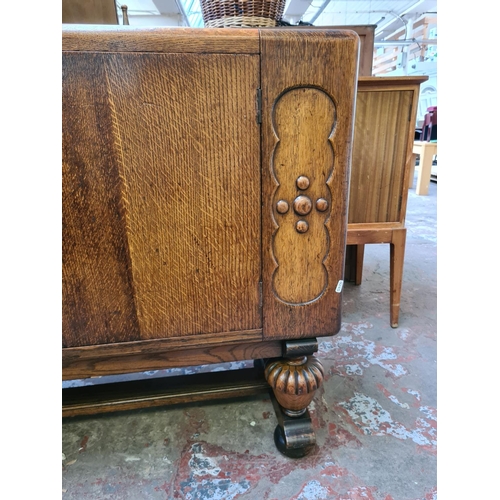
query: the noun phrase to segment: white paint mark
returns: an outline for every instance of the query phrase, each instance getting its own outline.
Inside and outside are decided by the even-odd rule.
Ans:
[[[356,324],[348,323],[344,323],[341,327],[341,331],[343,331],[347,333],[352,333],[357,336],[359,336],[366,332],[364,330],[373,328],[373,325],[370,323],[360,323]]]
[[[202,476],[206,475],[217,476],[221,471],[216,460],[203,454],[203,449],[200,444],[197,443],[192,446],[193,455],[189,461],[189,465],[192,470],[194,475]]]
[[[409,409],[409,405],[406,403],[401,403],[395,396],[391,395],[390,394],[389,398],[392,402],[401,407],[407,409]]]
[[[414,395],[419,402],[421,400],[421,396],[419,392],[415,390],[411,390],[409,388],[406,392],[409,394]]]
[[[329,498],[328,491],[325,487],[321,486],[320,482],[313,480],[307,483],[303,489],[301,493],[300,498],[306,500],[323,500]]]
[[[352,494],[352,498],[364,498],[369,499],[373,498],[369,491],[366,487],[362,486],[363,487],[355,487],[347,492],[350,496],[350,498]]]
[[[437,419],[436,410],[427,406],[421,406],[419,409],[427,418],[432,420],[437,421]]]
[[[254,421],[250,422],[251,427],[252,426],[255,426],[257,424],[255,423],[257,422]]]
[[[389,347],[381,347],[371,341],[364,339],[358,340],[354,340],[352,335],[338,337],[332,347],[331,351],[335,351],[336,359],[348,360],[343,366],[347,373],[347,366],[354,366],[356,361],[360,361],[356,364],[367,367],[371,365],[379,366],[397,377],[407,374],[407,370],[399,363],[390,363],[389,361],[397,359],[396,353]],[[360,366],[357,374],[364,374]],[[364,364],[363,360],[369,364]]]
[[[347,364],[346,366],[345,364],[346,373],[349,375],[363,375],[363,371],[360,365],[358,364]]]
[[[192,493],[188,492],[185,496],[186,500],[193,500],[201,498],[209,498],[205,495],[209,492],[211,500],[232,500],[238,496],[245,493],[250,488],[250,484],[245,480],[238,483],[233,483],[226,479],[211,479],[207,480],[202,480],[199,484],[193,481],[189,483]]]
[[[403,340],[407,340],[409,336],[410,331],[408,329],[402,328],[402,329],[398,331],[398,336]]]
[[[346,409],[356,426],[366,435],[391,435],[401,440],[412,439],[416,444],[423,445],[435,444],[424,436],[424,432],[428,432],[422,427],[422,423],[413,430],[408,429],[398,422],[393,421],[391,416],[375,399],[360,393],[357,393],[348,401],[339,404]]]
[[[126,462],[139,461],[142,459],[139,457],[126,457],[125,460]]]
[[[327,353],[334,349],[334,346],[332,342],[323,341],[319,343],[318,350],[321,353]]]

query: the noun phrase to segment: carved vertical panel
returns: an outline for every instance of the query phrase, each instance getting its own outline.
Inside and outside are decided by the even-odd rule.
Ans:
[[[347,199],[357,75],[358,36],[352,31],[282,30],[261,30],[262,63],[262,164],[263,334],[265,338],[295,338],[332,335],[339,331],[341,322],[341,284],[343,277],[347,220]]]
[[[277,186],[273,198],[273,216],[277,229],[273,236],[272,249],[277,266],[272,277],[273,291],[278,299],[288,304],[299,305],[317,300],[325,291],[328,283],[328,273],[324,263],[330,248],[330,235],[325,223],[329,216],[328,208],[332,197],[327,182],[333,171],[334,150],[331,143],[335,122],[335,106],[332,99],[323,91],[315,88],[296,88],[288,91],[278,98],[273,110],[272,122],[277,141],[271,161],[271,169]],[[289,208],[284,214],[280,207],[285,202]],[[293,252],[288,251],[290,247],[294,248]]]

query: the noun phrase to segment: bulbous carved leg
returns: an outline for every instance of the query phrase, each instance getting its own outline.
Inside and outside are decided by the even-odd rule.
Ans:
[[[265,370],[265,376],[285,414],[291,417],[297,417],[304,414],[308,406],[314,397],[315,392],[323,382],[324,372],[321,362],[312,356],[303,356],[297,358],[273,360],[268,363]]]
[[[275,397],[273,401],[278,419],[278,423],[274,436],[277,448],[286,455],[293,458],[297,458],[305,456],[314,448],[316,441],[310,417],[307,408],[314,397],[316,390],[321,386],[324,376],[323,367],[319,360],[311,356],[302,355],[288,359],[275,359],[268,362],[265,368],[265,377],[270,386]]]

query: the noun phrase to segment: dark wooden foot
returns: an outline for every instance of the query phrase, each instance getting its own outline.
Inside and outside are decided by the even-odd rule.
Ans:
[[[294,458],[300,458],[311,452],[315,445],[316,440],[310,417],[307,408],[321,384],[324,376],[323,368],[320,362],[311,355],[317,350],[317,339],[308,339],[296,341],[287,341],[284,345],[284,358],[274,359],[268,361],[265,368],[265,378],[272,389],[272,399],[278,420],[278,426],[275,431],[274,437],[278,450],[287,456]]]
[[[312,426],[312,422],[307,407],[304,413],[297,417],[291,417],[285,414],[274,395],[273,391],[270,391],[270,395],[278,421],[277,425],[274,432],[274,439],[277,449],[283,454],[291,458],[301,458],[309,454],[315,448],[316,442],[316,437]]]

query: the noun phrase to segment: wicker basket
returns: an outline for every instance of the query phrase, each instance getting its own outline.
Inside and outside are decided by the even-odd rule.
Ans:
[[[283,14],[286,0],[200,0],[203,18],[205,27],[270,27],[276,26]]]

